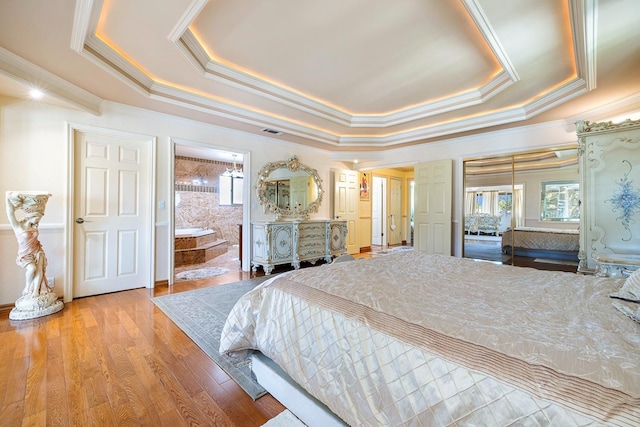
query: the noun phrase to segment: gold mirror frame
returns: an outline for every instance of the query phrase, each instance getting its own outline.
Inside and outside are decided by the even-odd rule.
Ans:
[[[308,219],[310,214],[318,212],[320,206],[322,201],[324,191],[322,187],[322,181],[316,169],[311,168],[299,162],[297,156],[293,156],[289,160],[266,163],[258,173],[258,178],[255,186],[258,199],[265,213],[270,212],[276,214],[276,220],[285,219]],[[303,172],[312,177],[317,187],[317,198],[303,209],[298,209],[290,210],[279,207],[276,202],[270,200],[267,196],[267,187],[271,173],[279,169],[286,169],[292,172]]]

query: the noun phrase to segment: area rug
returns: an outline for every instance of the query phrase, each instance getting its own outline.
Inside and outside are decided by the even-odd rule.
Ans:
[[[175,275],[175,281],[183,281],[200,279],[208,277],[216,276],[224,274],[229,273],[229,269],[218,267],[207,267],[199,269],[184,271]]]
[[[285,410],[267,422],[261,427],[306,427],[306,425],[301,421],[292,413],[288,410]]]
[[[238,299],[247,292],[273,275],[270,275],[242,281],[152,298],[152,302],[159,308],[181,329],[217,364],[248,394],[255,400],[266,393],[263,387],[259,385],[253,376],[251,370],[250,357],[238,359],[219,354],[220,336],[222,328],[228,314]]]
[[[501,250],[501,246],[499,242],[492,243],[494,242],[473,243],[465,240],[464,247],[464,257],[469,258],[503,262],[503,255]]]
[[[410,251],[414,249],[412,246],[396,246],[398,247],[393,247],[379,251],[375,252],[370,252],[371,254],[378,255],[385,255],[393,253],[395,253],[403,251]]]

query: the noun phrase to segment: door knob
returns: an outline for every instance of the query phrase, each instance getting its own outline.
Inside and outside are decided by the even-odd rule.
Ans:
[[[91,221],[86,221],[82,218],[76,218],[75,222],[79,224],[81,224],[85,222],[89,222]]]

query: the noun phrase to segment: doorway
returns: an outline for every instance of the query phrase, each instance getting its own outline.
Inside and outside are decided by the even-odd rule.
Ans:
[[[387,238],[385,230],[387,226],[386,222],[387,190],[387,179],[383,177],[373,176],[371,192],[372,214],[372,245],[377,246],[387,246]]]
[[[173,171],[174,185],[173,220],[173,283],[178,284],[183,281],[199,279],[242,271],[242,225],[245,214],[243,201],[245,189],[244,170],[243,166],[245,158],[243,154],[222,149],[181,142],[174,144],[174,167]]]

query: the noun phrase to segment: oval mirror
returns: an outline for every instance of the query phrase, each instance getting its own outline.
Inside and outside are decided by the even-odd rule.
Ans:
[[[286,161],[273,162],[265,164],[258,174],[258,179],[256,184],[257,196],[265,212],[275,213],[277,219],[307,219],[311,213],[317,212],[322,201],[323,193],[321,180],[316,170],[300,163],[295,156]]]

